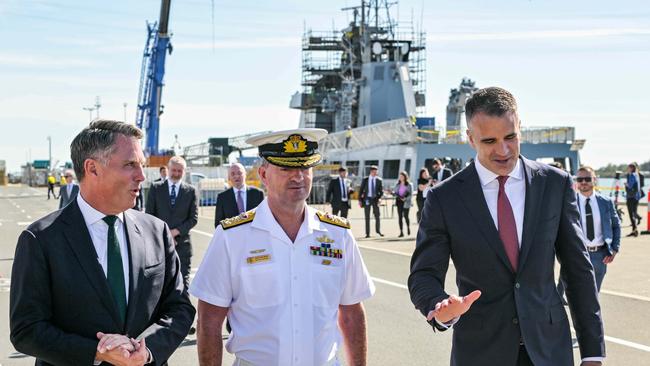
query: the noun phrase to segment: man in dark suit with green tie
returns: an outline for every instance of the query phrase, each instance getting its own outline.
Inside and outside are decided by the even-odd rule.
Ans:
[[[10,298],[10,340],[18,351],[36,357],[36,365],[91,365],[100,363],[118,365],[163,365],[188,333],[195,311],[183,286],[179,259],[174,249],[174,240],[167,225],[157,218],[132,209],[144,176],[143,167],[145,159],[140,146],[141,131],[131,125],[118,121],[96,120],[76,136],[71,145],[72,160],[80,183],[80,192],[76,200],[30,225],[19,237],[13,264]]]

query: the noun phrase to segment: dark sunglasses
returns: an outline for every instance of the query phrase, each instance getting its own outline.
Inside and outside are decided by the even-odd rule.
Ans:
[[[592,178],[590,177],[577,177],[576,180],[578,183],[584,182],[588,182],[586,183],[592,182]]]

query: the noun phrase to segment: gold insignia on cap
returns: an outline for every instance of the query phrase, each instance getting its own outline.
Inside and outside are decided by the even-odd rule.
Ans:
[[[348,229],[352,228],[348,220],[339,216],[334,215],[320,211],[317,211],[316,214],[320,221]]]
[[[248,211],[243,213],[237,216],[225,219],[220,221],[220,225],[222,226],[223,230],[226,230],[247,223],[252,222],[255,216],[255,209]]]
[[[307,140],[302,137],[300,134],[295,134],[290,136],[284,143],[284,153],[302,153],[306,152],[307,148]]]

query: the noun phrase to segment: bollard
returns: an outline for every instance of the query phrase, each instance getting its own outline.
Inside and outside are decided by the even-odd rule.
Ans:
[[[650,233],[650,190],[646,195],[648,199],[647,206],[647,213],[646,217],[647,223],[646,230],[641,232],[640,234],[643,235],[649,235]]]

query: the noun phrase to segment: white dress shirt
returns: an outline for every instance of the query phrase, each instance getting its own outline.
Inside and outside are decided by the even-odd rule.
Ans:
[[[170,179],[166,180],[166,181],[168,185],[168,190],[170,198],[171,198],[172,192],[172,185],[175,185],[175,197],[178,197],[179,190],[182,182],[180,181],[175,182]]]
[[[348,196],[347,185],[344,178],[343,178],[339,176],[339,186],[341,190],[341,201],[346,202],[348,201]]]
[[[603,245],[605,242],[602,232],[601,219],[598,203],[595,194],[592,192],[591,196],[587,197],[581,193],[577,194],[580,212],[582,230],[584,235],[585,243],[588,247],[597,247]],[[592,212],[594,227],[594,239],[590,241],[587,237],[587,232],[586,201],[588,197],[590,202],[589,202]]]
[[[371,176],[370,174],[368,178],[368,182],[367,193],[368,191],[367,197],[370,198],[374,197],[375,196],[376,184],[376,176]],[[372,185],[371,183],[372,181]],[[372,191],[371,189],[372,187]]]
[[[246,203],[247,201],[247,194],[246,185],[243,185],[241,189],[239,189],[233,186],[233,190],[235,201],[236,203],[237,201],[237,196],[239,191],[241,191],[242,201],[243,206],[243,210],[244,212],[247,211]]]
[[[525,204],[526,185],[524,169],[520,159],[517,159],[517,162],[513,170],[508,174],[509,178],[505,182],[505,192],[512,208],[515,220],[519,246],[521,249]],[[475,165],[482,188],[485,199],[496,228],[498,228],[498,222],[497,203],[498,199],[499,183],[497,179],[498,175],[485,168],[476,157],[475,160]]]
[[[66,185],[66,189],[68,197],[69,198],[71,194],[74,183],[70,183]]]
[[[306,366],[341,365],[335,357],[342,344],[342,337],[337,323],[339,306],[357,304],[373,295],[375,288],[350,230],[319,221],[315,208],[306,207],[303,221],[295,240],[291,241],[275,219],[265,198],[257,208],[252,222],[223,230],[223,225],[218,226],[189,290],[192,295],[212,305],[229,308],[228,318],[233,330],[224,348],[236,357],[253,365],[278,366]],[[313,252],[312,246],[341,250],[341,257],[320,256]]]
[[[98,211],[88,204],[83,198],[79,193],[77,201],[89,233],[97,255],[97,259],[102,268],[105,275],[107,275],[107,257],[108,225],[103,219],[106,215]],[[130,271],[128,251],[124,225],[124,213],[119,213],[114,225],[120,247],[123,269],[127,303],[128,305],[129,287],[129,275]]]

